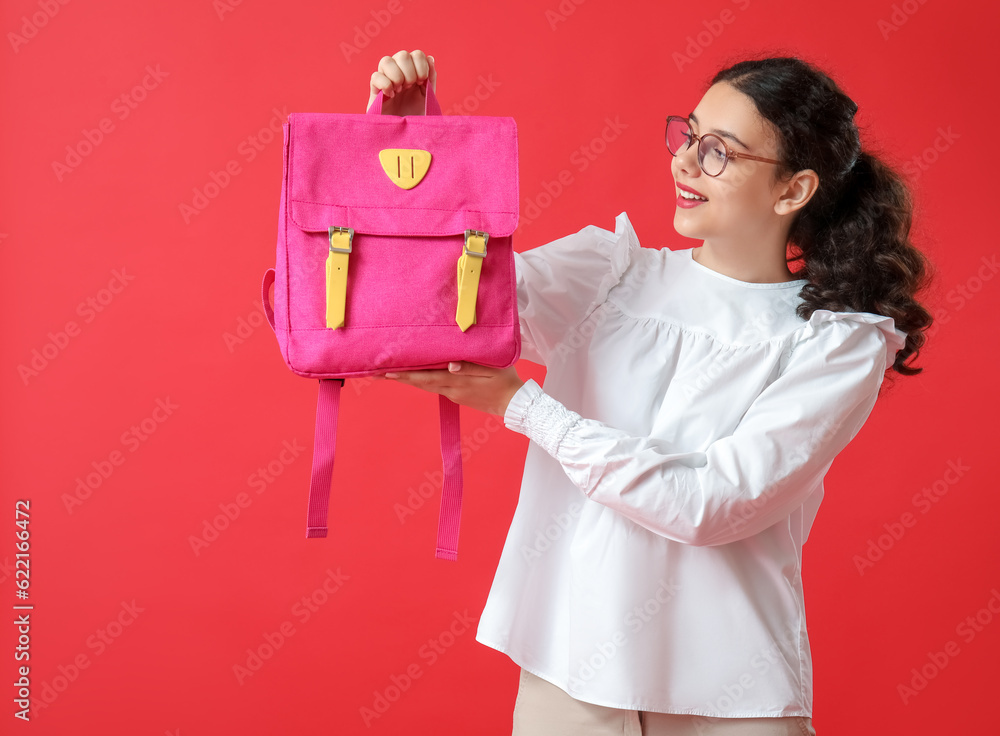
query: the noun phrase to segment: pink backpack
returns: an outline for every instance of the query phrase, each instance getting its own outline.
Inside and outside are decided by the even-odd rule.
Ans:
[[[502,369],[517,362],[521,349],[512,240],[518,221],[518,169],[516,124],[511,117],[443,116],[430,84],[426,84],[425,115],[382,116],[383,93],[379,93],[366,114],[290,113],[284,126],[283,175],[279,213],[276,267],[266,272],[262,284],[263,303],[284,359],[293,374],[319,380],[312,473],[307,516],[307,537],[327,537],[327,515],[333,471],[340,392],[345,380],[394,370],[447,369],[448,362],[462,360]],[[435,558],[456,560],[462,491],[459,405],[439,394],[441,452],[444,474]],[[268,293],[274,283],[273,311]],[[373,459],[384,449],[376,446]]]

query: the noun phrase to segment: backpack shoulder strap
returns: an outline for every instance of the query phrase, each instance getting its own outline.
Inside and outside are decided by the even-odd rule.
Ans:
[[[337,427],[339,413],[340,391],[344,384],[344,379],[320,379],[315,428],[313,460],[307,514],[307,537],[326,537],[328,533],[328,510],[335,455]]]
[[[462,500],[463,478],[459,405],[439,393],[440,437],[444,479],[442,485],[441,501],[435,557],[441,559],[456,560]]]
[[[341,389],[345,379],[319,379],[313,460],[307,515],[307,538],[328,536],[328,511],[334,464]],[[441,451],[443,467],[443,478],[435,558],[456,560],[463,490],[463,480],[459,405],[439,393]]]

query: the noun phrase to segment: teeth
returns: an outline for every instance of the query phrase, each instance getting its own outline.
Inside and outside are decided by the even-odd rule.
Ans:
[[[708,198],[700,197],[684,190],[679,190],[680,196],[686,199],[690,199],[703,201],[707,201]]]

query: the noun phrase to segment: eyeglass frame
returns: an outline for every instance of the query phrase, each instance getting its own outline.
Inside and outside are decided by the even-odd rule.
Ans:
[[[689,119],[684,116],[671,115],[666,117],[665,142],[669,152],[675,157],[679,155],[670,150],[669,141],[667,137],[667,130],[672,119],[682,120],[687,125],[689,132],[688,149],[690,149],[693,141],[697,141],[697,159],[699,166],[705,174],[714,178],[723,173],[730,159],[742,158],[780,165],[782,161],[752,155],[732,149],[723,138],[715,134],[709,133],[698,135],[693,133]],[[726,155],[722,168],[718,174],[711,174],[705,171],[702,161],[703,157],[700,153],[700,146],[703,138],[710,136],[716,138],[721,142]]]

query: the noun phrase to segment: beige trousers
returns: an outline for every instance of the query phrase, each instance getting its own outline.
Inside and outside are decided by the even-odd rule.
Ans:
[[[817,736],[809,717],[720,718],[702,716],[625,710],[591,704],[575,699],[560,688],[522,668],[513,715],[513,736]]]

